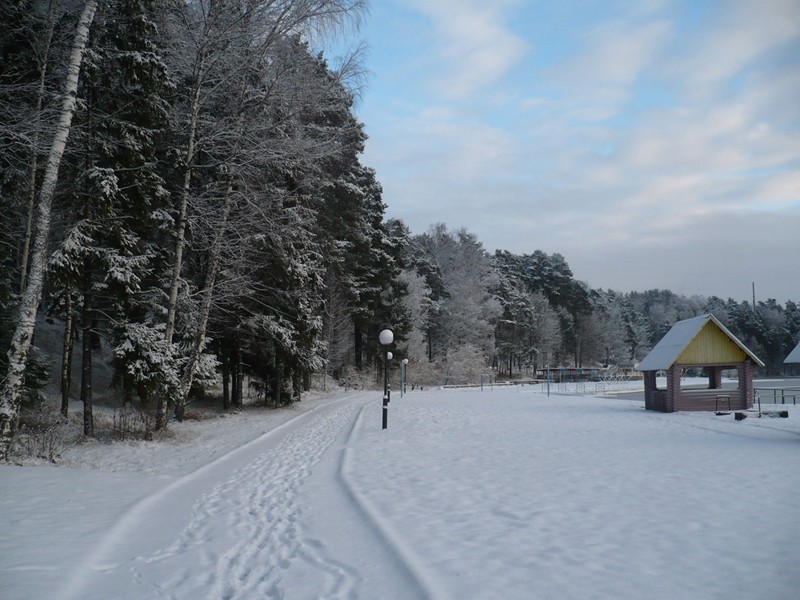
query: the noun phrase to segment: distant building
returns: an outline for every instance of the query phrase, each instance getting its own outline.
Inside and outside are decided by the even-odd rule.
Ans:
[[[677,322],[639,364],[637,369],[643,372],[645,387],[645,409],[664,412],[685,411],[740,410],[751,407],[753,402],[753,365],[764,367],[762,362],[710,313],[697,317]],[[707,388],[681,388],[681,375],[684,368],[705,368],[709,381]],[[739,389],[723,390],[721,385],[722,370],[737,369]],[[666,389],[658,389],[656,376],[659,371],[665,371],[667,380]]]
[[[800,363],[800,341],[784,360],[784,364]]]

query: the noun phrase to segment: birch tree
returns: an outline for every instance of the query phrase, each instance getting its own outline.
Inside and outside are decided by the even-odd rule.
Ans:
[[[76,105],[79,76],[89,33],[98,5],[97,0],[86,0],[76,30],[64,87],[64,96],[37,201],[36,232],[32,246],[31,263],[28,284],[21,298],[18,321],[8,353],[8,369],[0,391],[0,459],[7,459],[18,416],[22,387],[24,383],[26,360],[33,336],[38,308],[44,284],[44,274],[47,258],[47,244],[50,231],[52,201],[56,186],[60,164],[67,142]]]
[[[63,32],[56,34],[56,28],[63,16],[59,1],[28,0],[24,2],[0,0],[0,57],[0,174],[0,271],[0,369],[4,376],[8,366],[6,352],[10,346],[13,332],[16,326],[19,297],[26,284],[34,215],[33,206],[41,173],[41,158],[47,150],[44,146],[51,140],[54,126],[55,90],[63,86],[66,53],[61,46],[67,40]],[[25,396],[37,384],[30,375],[25,381]],[[37,356],[31,351],[26,364],[29,370]]]
[[[253,101],[248,109],[247,143],[240,144],[242,154],[231,165],[237,178],[237,191],[229,234],[222,235],[224,228],[215,229],[211,250],[225,249],[219,242],[238,238],[224,266],[221,295],[231,286],[240,299],[231,310],[240,315],[240,324],[222,347],[244,349],[260,366],[253,374],[262,379],[274,404],[294,396],[309,370],[321,368],[321,349],[319,345],[322,279],[320,250],[315,240],[318,212],[315,197],[320,185],[328,176],[328,164],[356,151],[348,140],[358,128],[349,112],[351,100],[342,90],[338,77],[329,71],[324,61],[310,55],[307,46],[295,36],[277,44],[261,76],[265,86],[249,92]],[[294,389],[289,392],[284,385],[291,377]],[[200,316],[210,308],[206,303]],[[230,355],[236,365],[236,353]]]
[[[6,119],[6,126],[14,131],[8,131],[11,138],[27,145],[27,153],[23,154],[26,164],[24,202],[19,213],[24,221],[21,248],[18,262],[19,272],[18,292],[22,293],[26,284],[30,250],[33,231],[34,207],[37,189],[36,184],[39,173],[40,140],[43,136],[42,123],[46,121],[44,113],[45,109],[48,83],[53,68],[51,57],[55,43],[54,38],[61,4],[58,0],[43,2],[10,3],[5,0],[3,8],[4,21],[0,27],[3,31],[3,81],[0,85],[0,98],[8,95],[8,99],[0,99],[3,115],[8,118],[12,112],[18,116]],[[10,178],[6,171],[5,179]]]
[[[364,5],[360,0],[292,0],[280,3],[253,0],[243,3],[198,0],[177,9],[173,25],[181,40],[185,41],[190,53],[176,56],[182,60],[188,85],[185,106],[185,145],[182,151],[182,182],[178,195],[175,246],[168,295],[165,336],[167,342],[172,343],[175,331],[179,292],[186,244],[186,232],[189,216],[188,209],[198,165],[198,156],[213,140],[208,131],[202,129],[202,120],[211,104],[222,95],[230,94],[240,108],[245,90],[242,86],[246,73],[254,68],[281,39],[303,32],[318,32],[357,16]],[[190,388],[200,353],[205,342],[205,324],[212,296],[217,265],[212,267],[203,286],[205,292],[199,325],[184,374],[179,405],[183,404]],[[166,405],[162,400],[157,411],[156,428],[162,428],[165,422]],[[232,189],[223,195],[223,214],[230,199]],[[231,165],[224,160],[218,166],[226,166],[229,178]],[[235,120],[241,132],[241,121],[238,116]]]

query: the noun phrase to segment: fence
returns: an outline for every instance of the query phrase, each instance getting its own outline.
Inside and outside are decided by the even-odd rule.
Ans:
[[[758,388],[754,387],[754,391],[760,399],[761,403],[782,404],[789,404],[796,405],[798,397],[800,394],[800,387],[788,388]]]

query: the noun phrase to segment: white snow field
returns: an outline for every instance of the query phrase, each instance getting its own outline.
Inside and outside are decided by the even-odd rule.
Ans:
[[[381,430],[380,392],[341,393],[278,411],[247,410],[242,414],[176,425],[176,438],[159,443],[86,444],[68,453],[65,466],[0,466],[0,511],[4,521],[0,544],[0,596],[5,600],[58,599],[418,599],[716,599],[795,600],[800,594],[800,413],[790,406],[790,418],[736,419],[711,413],[656,413],[643,410],[643,402],[581,395],[547,395],[528,387],[393,393],[387,430]]]

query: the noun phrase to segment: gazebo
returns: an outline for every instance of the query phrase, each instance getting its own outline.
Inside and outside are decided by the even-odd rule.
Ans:
[[[711,314],[707,314],[677,322],[638,366],[638,370],[643,372],[645,388],[645,409],[663,412],[688,411],[740,410],[752,407],[753,399],[753,365],[765,365]],[[709,383],[707,388],[681,388],[681,376],[683,368],[703,367],[708,375]],[[723,390],[721,384],[722,370],[737,369],[739,389]],[[666,389],[658,389],[656,382],[656,373],[661,370],[666,371],[667,381]]]

